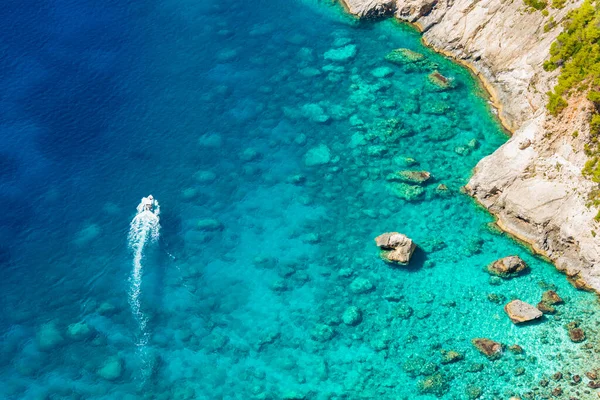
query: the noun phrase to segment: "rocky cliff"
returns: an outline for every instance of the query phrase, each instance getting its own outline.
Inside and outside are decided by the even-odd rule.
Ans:
[[[494,153],[479,162],[466,190],[496,216],[500,227],[532,245],[534,249],[552,259],[556,266],[567,274],[575,285],[600,292],[600,236],[600,224],[593,219],[597,211],[587,207],[589,196],[595,185],[581,175],[581,171],[587,158],[583,151],[584,144],[590,141],[588,118],[592,105],[581,95],[571,97],[568,108],[557,119],[546,112],[547,93],[556,83],[557,72],[549,73],[543,70],[542,63],[548,57],[550,46],[560,32],[560,24],[569,10],[580,5],[582,0],[570,1],[562,10],[548,9],[551,15],[545,16],[540,12],[527,12],[521,0],[343,0],[348,10],[359,17],[392,15],[417,25],[423,32],[423,39],[427,44],[469,66],[485,83],[506,127],[513,132],[512,137]],[[552,29],[544,29],[551,16],[558,23]]]

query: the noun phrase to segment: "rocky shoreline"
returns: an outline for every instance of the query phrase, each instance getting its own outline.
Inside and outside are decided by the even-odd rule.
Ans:
[[[535,251],[550,258],[559,270],[563,271],[576,287],[600,292],[600,239],[594,238],[600,231],[600,224],[593,219],[597,211],[588,207],[589,195],[596,185],[582,176],[581,171],[587,158],[583,150],[590,137],[587,122],[592,105],[582,96],[569,98],[569,105],[559,118],[552,118],[546,111],[547,92],[556,84],[557,72],[544,72],[542,64],[549,54],[549,48],[560,32],[560,23],[569,11],[581,4],[581,0],[567,3],[563,9],[549,9],[549,17],[537,12],[526,12],[523,2],[504,2],[497,0],[486,0],[474,3],[467,0],[448,2],[436,0],[342,0],[348,11],[360,18],[392,16],[415,25],[422,31],[425,44],[467,66],[480,78],[490,93],[503,125],[513,133],[511,138],[494,153],[480,161],[466,187],[467,192],[494,215],[500,228],[532,246]],[[544,30],[544,25],[550,16],[557,22],[555,27]]]

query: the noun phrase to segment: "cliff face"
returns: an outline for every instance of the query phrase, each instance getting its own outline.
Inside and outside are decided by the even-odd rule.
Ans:
[[[600,235],[600,224],[594,221],[595,211],[587,208],[588,197],[595,185],[580,174],[586,160],[583,147],[590,139],[587,121],[591,107],[584,95],[571,97],[568,108],[557,118],[551,118],[546,111],[547,93],[556,83],[557,72],[549,73],[543,70],[542,63],[548,57],[550,46],[560,32],[560,24],[569,10],[580,5],[582,0],[570,3],[562,10],[548,9],[558,26],[544,33],[544,25],[550,20],[539,12],[527,13],[521,0],[343,0],[350,11],[360,17],[391,15],[416,24],[423,32],[424,41],[438,50],[466,63],[486,82],[503,122],[513,133],[511,139],[491,155],[479,162],[466,190],[496,216],[500,227],[532,245],[537,251],[546,255],[579,286],[600,291],[600,236],[595,239],[595,231]]]

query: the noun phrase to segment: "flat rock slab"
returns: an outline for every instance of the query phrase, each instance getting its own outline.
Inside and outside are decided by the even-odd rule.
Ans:
[[[504,309],[513,323],[517,324],[534,320],[542,317],[543,313],[532,305],[524,302],[520,300],[514,300],[505,305]]]

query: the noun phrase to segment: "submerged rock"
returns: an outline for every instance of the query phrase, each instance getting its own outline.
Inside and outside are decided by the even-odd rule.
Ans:
[[[486,338],[475,338],[471,340],[471,341],[474,346],[483,354],[491,360],[493,360],[501,357],[502,353],[502,344]]]
[[[374,285],[367,279],[363,278],[357,278],[352,281],[352,282],[349,287],[350,291],[355,294],[361,294],[369,292],[373,290],[374,289]]]
[[[466,369],[466,371],[471,373],[475,373],[483,371],[485,367],[483,364],[479,363],[471,363]]]
[[[420,375],[425,376],[430,376],[436,373],[438,369],[437,365],[431,362],[426,362],[426,360],[421,357],[417,356],[410,356],[405,362],[402,366],[403,370],[410,376],[414,378]]]
[[[383,298],[389,301],[394,302],[398,302],[404,298],[404,294],[403,289],[402,287],[393,287],[395,286],[390,287],[388,286],[385,290],[383,296]]]
[[[121,360],[117,358],[112,358],[107,360],[103,366],[97,371],[97,375],[102,378],[106,380],[113,381],[118,379],[121,377],[123,370],[123,366]]]
[[[517,276],[529,268],[527,265],[520,257],[516,256],[509,256],[495,261],[487,266],[488,273],[507,279]]]
[[[488,300],[493,303],[498,304],[504,303],[504,302],[506,299],[507,298],[503,295],[501,294],[491,293],[487,295]]]
[[[555,307],[554,307],[551,305],[542,301],[536,305],[536,308],[542,312],[544,314],[554,314],[556,311]]]
[[[289,290],[289,287],[287,283],[282,278],[271,283],[270,288],[275,292],[284,292]]]
[[[524,302],[520,300],[514,300],[505,305],[504,309],[513,323],[517,324],[534,320],[543,316],[542,312],[532,305]]]
[[[256,149],[250,147],[245,149],[244,149],[242,153],[240,155],[240,159],[244,162],[250,162],[255,161],[261,158],[262,157],[261,153],[256,150]]]
[[[546,290],[542,296],[542,301],[539,302],[536,307],[545,314],[553,314],[557,311],[554,305],[563,303],[563,299],[553,290]]]
[[[568,335],[572,342],[577,343],[582,342],[587,338],[583,329],[579,328],[579,322],[575,321],[568,324],[567,323]]]
[[[425,363],[425,359],[421,357],[411,355],[404,363],[402,366],[403,370],[410,376],[414,378],[422,374],[422,369]]]
[[[392,161],[394,162],[392,163],[400,167],[411,167],[419,164],[417,160],[411,157],[401,156],[395,156]]]
[[[331,159],[331,153],[329,148],[325,144],[321,144],[311,149],[304,155],[304,161],[306,166],[312,166],[323,165],[329,163]]]
[[[352,39],[348,37],[336,37],[333,43],[334,48],[335,47],[343,47],[349,44],[352,44]]]
[[[404,303],[401,303],[397,305],[393,311],[394,315],[399,318],[403,320],[410,318],[413,314],[413,309],[408,305]]]
[[[389,185],[389,187],[392,194],[401,199],[408,201],[413,201],[417,200],[422,197],[425,191],[423,187],[416,185],[412,185],[404,183],[393,183]]]
[[[509,350],[513,353],[516,354],[522,354],[524,351],[522,347],[516,344],[509,346]]]
[[[375,238],[376,244],[382,251],[381,256],[384,260],[391,263],[404,265],[408,264],[416,248],[416,246],[412,240],[405,235],[397,232],[387,232]]]
[[[397,173],[398,178],[403,181],[409,183],[421,184],[429,180],[431,176],[430,172],[424,171],[416,171],[404,170],[406,171],[401,171]]]
[[[202,171],[197,171],[193,176],[196,181],[203,184],[207,183],[211,183],[216,180],[217,176],[214,172],[206,170],[200,170]]]
[[[321,324],[317,326],[311,331],[311,337],[315,340],[321,342],[326,342],[332,339],[335,334],[335,331],[330,326],[323,324]]]
[[[310,67],[305,67],[307,68],[303,68],[299,71],[300,75],[304,76],[305,77],[310,78],[318,76],[322,74],[322,72],[318,69]]]
[[[84,340],[92,336],[94,332],[85,322],[77,322],[79,323],[70,324],[67,329],[67,335],[69,339],[76,341]]]
[[[326,113],[323,107],[319,104],[314,103],[310,103],[302,106],[301,111],[303,116],[313,122],[320,123],[325,123],[329,122],[330,118]]]
[[[100,225],[93,223],[88,224],[75,235],[73,242],[78,246],[84,246],[89,244],[95,241],[101,234],[101,230]]]
[[[335,62],[347,62],[351,60],[355,57],[357,53],[357,49],[356,45],[352,44],[347,45],[340,48],[331,49],[324,53],[324,59]]]
[[[222,231],[224,228],[223,224],[219,221],[215,219],[202,219],[198,221],[196,226],[198,230],[208,232]]]
[[[380,67],[377,67],[371,71],[371,75],[377,78],[384,78],[392,76],[394,72],[391,68],[384,66]]]
[[[425,56],[423,54],[404,48],[401,48],[390,51],[385,57],[385,60],[392,63],[399,65],[403,65],[410,64],[419,63],[425,60]]]
[[[219,134],[212,133],[210,134],[205,134],[199,137],[198,140],[198,144],[200,147],[209,148],[218,148],[222,146],[223,140],[221,135]]]
[[[545,292],[544,292],[542,296],[542,300],[541,301],[545,303],[550,305],[561,304],[563,303],[563,299],[553,290],[549,290]]]
[[[54,322],[50,322],[42,325],[39,329],[36,336],[37,343],[41,351],[49,351],[63,344],[64,340],[57,326]]]
[[[428,81],[435,87],[439,90],[444,90],[449,89],[454,87],[454,84],[453,79],[445,77],[437,71],[435,71],[428,75]]]
[[[463,359],[464,357],[462,354],[456,351],[452,350],[447,351],[443,350],[441,351],[442,355],[442,364],[448,364],[457,362]]]
[[[100,304],[96,310],[97,313],[104,316],[110,316],[118,312],[118,310],[115,306],[110,303],[106,302],[104,302]]]
[[[306,395],[304,393],[295,391],[287,391],[281,395],[281,399],[284,400],[302,400],[306,399]]]
[[[343,314],[342,319],[343,323],[350,326],[354,326],[360,323],[362,319],[362,314],[359,308],[355,306],[352,306],[347,308]]]
[[[437,373],[430,376],[425,377],[424,379],[418,382],[418,390],[420,394],[431,394],[440,397],[444,396],[450,388],[447,379],[441,373]]]
[[[477,399],[481,397],[483,393],[483,389],[478,386],[472,385],[467,385],[465,392],[468,398],[468,399],[473,400]]]

